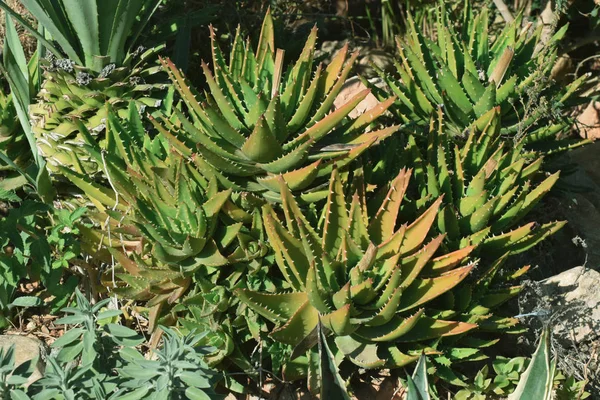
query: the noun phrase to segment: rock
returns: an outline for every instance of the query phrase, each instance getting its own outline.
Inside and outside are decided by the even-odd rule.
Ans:
[[[572,375],[580,380],[588,379],[589,383],[588,390],[596,394],[591,397],[600,399],[600,361],[600,272],[584,267],[576,267],[562,273],[539,282],[527,282],[519,298],[520,313],[524,314],[548,311],[549,315],[541,320],[550,321],[553,329],[553,349],[557,358],[559,368],[567,375]],[[527,317],[523,321],[538,329],[540,325],[539,319],[535,317]],[[530,339],[531,345],[536,341]]]
[[[588,106],[577,118],[577,128],[579,129],[579,133],[582,138],[594,140],[600,138],[600,102],[596,101],[592,101]]]
[[[44,361],[47,353],[45,344],[36,338],[16,335],[0,335],[0,348],[5,349],[9,348],[11,345],[15,345],[15,367],[38,356],[37,366],[28,381],[27,386],[38,380],[42,377],[45,367]]]
[[[341,107],[354,97],[354,96],[367,88],[358,77],[352,77],[345,82],[340,92],[333,103],[336,110]],[[349,115],[350,118],[356,118],[372,109],[380,103],[374,95],[371,92]],[[371,81],[376,85],[380,84],[378,78],[375,78]]]

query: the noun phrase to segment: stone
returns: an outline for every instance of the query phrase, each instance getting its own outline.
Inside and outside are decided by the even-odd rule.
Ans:
[[[596,101],[592,101],[584,111],[577,117],[577,121],[576,125],[579,131],[580,136],[585,139],[589,139],[594,140],[600,138],[600,102]]]
[[[356,95],[367,88],[358,77],[352,77],[345,82],[340,92],[334,102],[335,109],[340,108]],[[376,107],[380,103],[372,93],[369,93],[365,99],[357,105],[355,109],[349,114],[349,117],[354,119]],[[374,81],[373,83],[376,85],[379,83]]]
[[[38,361],[35,369],[28,381],[26,385],[28,386],[42,377],[45,367],[44,361],[47,353],[45,344],[36,338],[17,335],[0,335],[0,348],[5,349],[9,348],[11,345],[15,345],[15,367],[38,356]]]
[[[600,272],[581,266],[563,272],[557,275],[538,282],[527,282],[519,298],[520,314],[525,315],[532,313],[548,313],[541,320],[551,324],[553,332],[553,348],[560,369],[567,375],[572,375],[580,380],[587,379],[589,382],[588,391],[592,391],[596,396],[600,395]],[[540,318],[532,317],[525,317],[523,321],[532,327],[531,331],[539,330],[540,325]],[[536,341],[530,340],[532,344]]]

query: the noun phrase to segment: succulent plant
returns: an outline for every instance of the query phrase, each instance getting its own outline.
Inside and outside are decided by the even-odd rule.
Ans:
[[[398,77],[393,77],[380,71],[380,75],[399,100],[390,110],[403,121],[426,125],[439,106],[443,107],[448,134],[462,135],[471,124],[493,108],[500,107],[501,134],[507,137],[524,138],[524,144],[547,152],[575,145],[582,141],[568,139],[556,140],[557,136],[565,133],[572,125],[562,114],[569,103],[580,101],[576,93],[587,77],[583,76],[567,86],[551,83],[550,72],[556,61],[558,41],[564,36],[567,27],[560,28],[546,44],[541,42],[542,24],[532,31],[530,23],[522,29],[523,17],[521,13],[497,35],[490,35],[488,26],[490,17],[487,8],[483,8],[476,17],[468,1],[459,25],[463,29],[455,28],[456,20],[450,17],[441,1],[434,22],[437,32],[437,41],[425,37],[409,15],[407,33],[402,40],[398,39],[397,44],[399,59],[397,63]]]
[[[272,340],[295,347],[294,354],[298,356],[312,346],[306,346],[319,320],[332,336],[331,345],[348,360],[363,368],[399,367],[418,359],[420,351],[437,338],[462,334],[476,328],[477,324],[438,318],[427,309],[427,303],[450,291],[468,276],[475,263],[464,264],[469,254],[462,251],[435,257],[445,235],[439,236],[425,244],[441,204],[441,198],[414,221],[397,226],[399,212],[411,175],[411,170],[402,170],[391,184],[387,195],[374,214],[368,214],[365,190],[358,175],[354,180],[352,201],[347,203],[340,175],[335,169],[331,178],[323,222],[318,229],[312,226],[284,181],[280,179],[284,220],[280,219],[270,204],[263,207],[263,217],[269,241],[275,252],[277,266],[287,283],[285,292],[271,293],[238,288],[235,293],[245,304],[274,325],[269,334]],[[284,369],[285,377],[293,376],[298,364],[308,364],[309,377],[314,366],[314,348],[307,357],[293,357]]]
[[[150,326],[155,329],[158,318],[166,305],[172,305],[185,294],[192,282],[192,275],[197,271],[205,277],[220,272],[218,268],[236,260],[261,256],[261,250],[253,249],[258,254],[250,253],[235,241],[245,239],[242,223],[219,223],[219,212],[229,200],[231,190],[219,191],[215,179],[200,174],[191,163],[176,152],[170,151],[160,137],[151,140],[144,129],[137,107],[132,103],[129,108],[130,116],[124,126],[114,112],[108,112],[108,150],[103,151],[80,122],[81,133],[87,141],[86,150],[99,165],[103,165],[112,190],[106,188],[89,177],[63,167],[60,171],[85,193],[97,210],[92,216],[101,231],[83,230],[85,239],[95,245],[108,247],[112,258],[120,264],[115,276],[121,280],[121,293],[132,299],[148,300],[147,305],[154,310]],[[138,241],[138,245],[129,251],[123,252],[126,241]],[[108,274],[104,277],[110,282],[116,277]],[[223,255],[228,249],[232,249],[229,256]],[[126,254],[132,252],[132,259]]]
[[[272,17],[267,13],[263,23],[259,44],[256,51],[251,50],[250,42],[242,39],[239,28],[236,34],[228,63],[216,41],[215,32],[211,30],[213,62],[212,71],[204,62],[202,66],[209,88],[205,100],[193,89],[173,64],[167,60],[162,61],[192,118],[187,118],[182,112],[174,111],[179,118],[178,124],[167,121],[154,121],[157,127],[184,156],[194,156],[194,161],[200,170],[216,176],[221,186],[245,194],[245,200],[251,202],[257,198],[250,193],[261,195],[270,200],[280,200],[278,179],[280,174],[293,192],[302,193],[304,201],[317,201],[327,196],[321,185],[326,183],[335,163],[340,169],[358,157],[368,148],[394,133],[397,126],[367,133],[368,126],[395,100],[387,99],[372,111],[352,120],[347,116],[368,94],[369,90],[362,91],[336,110],[332,111],[334,101],[345,83],[357,54],[353,54],[347,59],[347,46],[343,48],[327,67],[321,66],[313,68],[317,31],[313,29],[299,58],[291,68],[284,70],[284,50],[276,49]]]
[[[409,137],[407,149],[403,153],[404,161],[399,164],[414,166],[417,195],[416,209],[420,209],[443,195],[443,200],[436,226],[439,232],[447,235],[446,243],[449,249],[454,250],[476,245],[479,253],[491,259],[507,253],[516,254],[529,249],[564,226],[564,221],[541,224],[534,222],[519,225],[537,204],[552,188],[559,178],[559,172],[544,177],[542,170],[543,157],[532,156],[524,150],[524,140],[511,144],[504,142],[501,136],[500,108],[496,107],[485,114],[468,129],[468,136],[463,140],[458,140],[446,132],[441,110],[436,121],[432,121],[426,144],[418,143],[419,138],[414,135]]]
[[[93,0],[83,3],[66,0],[55,1],[23,0],[23,5],[55,40],[52,44],[48,41],[2,1],[0,6],[36,36],[51,53],[47,59],[39,61],[44,70],[43,80],[37,104],[32,104],[29,111],[39,151],[46,160],[50,171],[57,174],[60,166],[74,167],[83,173],[93,175],[103,170],[82,149],[84,142],[77,123],[82,121],[90,133],[100,141],[104,139],[106,114],[105,104],[109,103],[122,117],[126,115],[129,102],[134,101],[139,109],[157,110],[167,95],[168,84],[165,76],[158,73],[161,67],[156,64],[156,55],[160,48],[146,50],[136,46],[137,39],[158,5],[160,0],[123,0],[104,2]]]
[[[510,360],[499,357],[493,363],[497,374],[493,383],[491,378],[486,379],[488,367],[484,367],[473,380],[475,382],[467,389],[463,389],[456,394],[456,398],[467,399],[508,398],[508,400],[533,399],[547,400],[553,398],[557,395],[555,379],[560,375],[556,368],[556,360],[551,359],[551,327],[544,326],[538,345],[530,360],[521,357]],[[407,376],[407,400],[422,400],[434,398],[435,388],[428,378],[428,370],[432,365],[424,355],[422,354],[412,376]],[[590,394],[584,392],[585,381],[577,383],[571,378],[571,384],[577,389],[569,394],[578,398],[586,398]],[[564,385],[558,388],[559,392],[565,390]],[[524,364],[528,364],[526,370]]]
[[[156,359],[148,360],[143,355],[131,347],[121,350],[121,356],[129,363],[120,370],[124,378],[130,379],[121,386],[132,390],[128,395],[136,398],[159,399],[219,399],[223,397],[215,393],[213,388],[219,376],[207,367],[203,356],[210,351],[206,346],[198,345],[207,332],[189,334],[183,337],[174,331],[165,327],[160,327],[165,334],[162,347],[155,352]]]
[[[56,175],[62,166],[76,168],[82,173],[94,175],[102,172],[102,166],[88,156],[82,148],[85,142],[78,127],[77,121],[82,121],[90,133],[104,146],[104,139],[107,117],[105,104],[111,104],[121,118],[126,118],[128,102],[134,101],[140,111],[151,112],[160,109],[168,84],[163,81],[154,82],[160,69],[149,62],[155,57],[158,49],[152,49],[131,54],[120,67],[110,64],[98,73],[81,69],[69,60],[59,60],[52,57],[41,62],[44,69],[44,81],[38,97],[40,101],[29,108],[39,151],[46,160],[49,170]]]

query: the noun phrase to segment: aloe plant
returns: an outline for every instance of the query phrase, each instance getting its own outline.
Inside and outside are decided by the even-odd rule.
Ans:
[[[444,196],[436,228],[447,235],[447,245],[453,250],[477,245],[478,252],[491,259],[507,253],[518,254],[531,248],[564,226],[565,222],[560,221],[543,224],[532,222],[521,224],[538,203],[552,188],[559,178],[559,172],[545,177],[542,169],[544,158],[532,155],[524,149],[525,140],[510,145],[502,140],[500,110],[498,106],[485,114],[468,128],[469,135],[463,140],[458,141],[447,132],[440,111],[437,121],[432,121],[428,137],[423,141],[414,135],[409,137],[406,150],[401,156],[405,159],[399,164],[413,166],[418,197],[416,207],[421,208],[440,196]]]
[[[161,138],[150,139],[143,127],[141,118],[134,104],[130,104],[128,121],[124,126],[114,112],[108,112],[108,151],[103,151],[81,123],[79,128],[88,143],[86,150],[105,170],[111,189],[78,172],[65,168],[60,171],[85,193],[97,212],[90,214],[102,231],[81,230],[87,243],[84,249],[97,253],[98,246],[106,246],[110,252],[108,261],[113,260],[121,264],[116,277],[130,285],[121,292],[130,298],[147,300],[156,313],[151,320],[152,330],[156,327],[157,318],[164,305],[175,303],[189,288],[194,273],[200,270],[206,275],[217,272],[216,268],[240,258],[261,256],[260,252],[251,255],[231,243],[243,236],[242,223],[222,224],[218,214],[229,200],[231,190],[219,191],[215,178],[202,175],[178,153],[169,151]],[[123,251],[126,242],[134,242],[132,260]],[[229,247],[232,255],[223,255]],[[109,273],[106,277],[109,282],[114,278]]]
[[[550,327],[545,326],[542,332],[538,346],[530,361],[526,370],[522,372],[518,380],[517,387],[508,396],[508,400],[518,400],[533,399],[548,400],[553,398],[554,388],[554,379],[556,372],[556,362],[551,359],[551,332]],[[427,361],[426,357],[422,355],[413,373],[413,376],[407,376],[408,389],[407,400],[422,400],[431,399],[427,369],[430,365]],[[460,398],[472,398],[470,397],[464,397],[470,395],[460,392],[458,394]],[[483,399],[488,397],[474,394],[474,399]],[[524,360],[518,361],[522,364]],[[514,380],[514,373],[512,377]]]
[[[215,32],[211,29],[212,57],[212,69],[203,62],[202,67],[208,86],[205,99],[191,87],[177,68],[168,60],[162,60],[190,115],[190,119],[177,110],[178,122],[174,123],[166,119],[155,121],[155,125],[170,141],[173,147],[187,157],[193,156],[194,161],[200,170],[217,176],[220,186],[247,194],[242,201],[252,209],[252,201],[260,201],[250,194],[261,195],[269,200],[280,200],[278,178],[280,174],[293,192],[302,194],[305,201],[323,200],[327,193],[318,186],[326,182],[335,164],[341,169],[357,158],[367,149],[395,132],[397,126],[366,133],[366,128],[390,106],[394,99],[387,99],[375,109],[352,120],[347,116],[369,94],[368,90],[362,91],[336,110],[332,110],[333,103],[348,77],[357,54],[347,57],[348,47],[344,47],[327,67],[323,66],[314,67],[314,55],[317,30],[313,29],[299,58],[289,69],[285,70],[284,51],[276,48],[271,14],[267,13],[263,23],[258,47],[253,51],[248,40],[244,41],[238,28],[228,61],[216,42]]]
[[[588,76],[583,76],[565,87],[551,82],[550,73],[557,57],[557,45],[566,32],[567,26],[560,28],[546,44],[541,43],[542,24],[533,31],[529,23],[522,29],[523,17],[521,13],[497,35],[489,35],[489,11],[484,7],[476,16],[467,0],[463,15],[456,29],[457,21],[448,14],[442,1],[439,6],[433,23],[437,32],[437,40],[424,36],[409,14],[407,32],[403,39],[397,41],[398,60],[397,65],[397,78],[380,71],[380,75],[399,100],[391,110],[398,119],[423,125],[427,124],[431,116],[436,114],[438,107],[443,105],[448,132],[453,135],[461,135],[476,120],[495,107],[500,107],[501,133],[508,137],[524,138],[524,144],[545,152],[555,151],[582,143],[576,140],[554,140],[560,135],[566,133],[572,123],[562,115],[569,104],[580,101],[577,92]]]
[[[275,325],[268,335],[272,340],[296,347],[295,353],[311,347],[306,345],[319,320],[332,336],[331,343],[344,358],[363,368],[400,367],[418,359],[417,349],[432,340],[462,334],[477,328],[476,324],[438,318],[426,308],[427,303],[451,290],[469,275],[475,263],[464,264],[469,254],[462,251],[434,257],[445,236],[439,236],[425,244],[441,203],[440,199],[414,221],[397,227],[397,218],[411,174],[410,170],[403,170],[394,180],[385,199],[374,214],[368,214],[364,188],[357,178],[353,187],[355,191],[349,205],[346,200],[340,175],[335,169],[331,178],[323,223],[318,229],[312,226],[284,181],[280,179],[284,219],[280,220],[271,205],[263,206],[263,217],[270,244],[274,248],[277,265],[289,288],[286,292],[270,293],[241,289],[235,292],[242,302]],[[300,357],[283,369],[292,377],[299,364],[306,363],[310,376],[316,375],[315,355],[311,357],[312,349],[306,358]]]

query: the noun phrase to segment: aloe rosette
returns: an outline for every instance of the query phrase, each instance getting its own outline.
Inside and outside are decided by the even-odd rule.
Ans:
[[[114,260],[119,266],[114,277],[109,273],[104,276],[109,284],[113,278],[118,278],[119,292],[128,298],[148,301],[147,306],[154,309],[152,328],[156,327],[157,318],[162,315],[169,318],[166,306],[175,304],[190,288],[194,276],[207,278],[219,272],[219,267],[241,260],[248,260],[265,254],[262,250],[251,253],[252,246],[241,223],[222,223],[219,213],[230,198],[231,190],[220,190],[214,177],[201,175],[194,166],[177,152],[170,151],[162,138],[149,139],[135,104],[130,103],[129,116],[124,125],[114,112],[108,111],[108,150],[102,150],[81,122],[80,129],[87,143],[86,150],[97,163],[103,166],[110,188],[94,181],[91,177],[63,167],[60,172],[83,191],[96,210],[91,216],[100,230],[84,229],[84,240],[92,244],[85,247],[93,253],[98,252],[94,247],[106,247]],[[136,246],[123,251],[127,242],[133,242]]]
[[[572,125],[572,121],[563,116],[566,107],[582,100],[578,90],[585,82],[587,74],[566,86],[553,83],[550,75],[557,58],[557,47],[568,26],[561,27],[546,43],[542,42],[542,24],[533,30],[530,23],[522,29],[523,15],[519,15],[496,35],[489,35],[489,12],[485,7],[476,16],[467,1],[460,25],[461,30],[455,28],[456,20],[447,13],[444,5],[441,1],[433,22],[437,32],[437,38],[433,40],[424,35],[409,15],[407,34],[397,41],[398,61],[396,65],[398,74],[393,76],[380,71],[380,75],[399,100],[390,110],[402,121],[427,125],[432,115],[436,114],[439,106],[443,106],[447,131],[452,135],[463,135],[468,127],[493,108],[500,107],[501,132],[506,137],[524,138],[524,145],[545,152],[555,151],[577,145],[582,141],[563,138]]]
[[[358,93],[338,109],[332,110],[333,104],[349,75],[357,54],[348,55],[348,47],[344,47],[326,67],[321,65],[314,69],[314,55],[317,32],[313,29],[298,60],[288,69],[284,69],[284,50],[276,49],[272,17],[268,13],[263,24],[258,47],[253,51],[248,40],[244,42],[238,28],[228,62],[216,42],[215,33],[211,30],[212,52],[212,69],[203,62],[202,67],[208,86],[205,98],[195,91],[171,62],[165,59],[163,63],[190,114],[189,118],[177,110],[178,121],[174,123],[168,120],[155,121],[156,126],[171,142],[174,148],[186,156],[192,156],[199,169],[215,175],[222,186],[244,194],[248,198],[262,197],[271,200],[280,201],[278,178],[282,175],[289,188],[309,202],[324,199],[327,194],[324,188],[334,165],[341,169],[356,159],[367,149],[396,132],[397,126],[369,132],[369,127],[387,108],[395,100],[387,99],[370,112],[352,120],[347,116],[368,95],[369,89]]]
[[[565,223],[560,221],[541,224],[534,222],[523,223],[543,197],[553,188],[559,177],[559,172],[545,175],[542,170],[544,158],[540,156],[533,157],[524,148],[524,139],[511,145],[502,140],[500,110],[496,108],[489,111],[470,127],[468,137],[458,142],[447,133],[441,112],[437,121],[432,121],[426,145],[416,143],[421,139],[410,136],[401,164],[414,166],[417,195],[416,208],[421,209],[440,196],[444,196],[436,227],[439,232],[447,234],[447,247],[454,250],[470,246],[478,246],[477,252],[491,259],[505,253],[516,254],[526,251],[563,227]]]
[[[426,243],[441,204],[440,198],[414,221],[397,226],[400,209],[411,174],[411,170],[404,170],[394,179],[384,200],[372,215],[368,213],[365,190],[357,178],[352,186],[355,191],[348,205],[340,175],[335,169],[331,178],[323,223],[318,229],[312,226],[284,181],[280,179],[283,212],[281,218],[269,204],[263,207],[263,218],[269,241],[275,253],[276,262],[288,288],[285,292],[273,293],[239,289],[235,292],[241,301],[272,324],[269,335],[272,340],[295,348],[293,359],[283,368],[287,378],[293,378],[298,371],[298,365],[304,365],[303,374],[314,369],[314,349],[307,343],[320,320],[331,335],[331,343],[342,357],[364,368],[400,367],[417,359],[420,352],[436,339],[462,334],[477,328],[478,324],[437,317],[437,312],[426,305],[441,295],[449,293],[469,275],[476,264],[468,261],[469,252],[463,250],[435,257],[444,239],[442,234]]]

